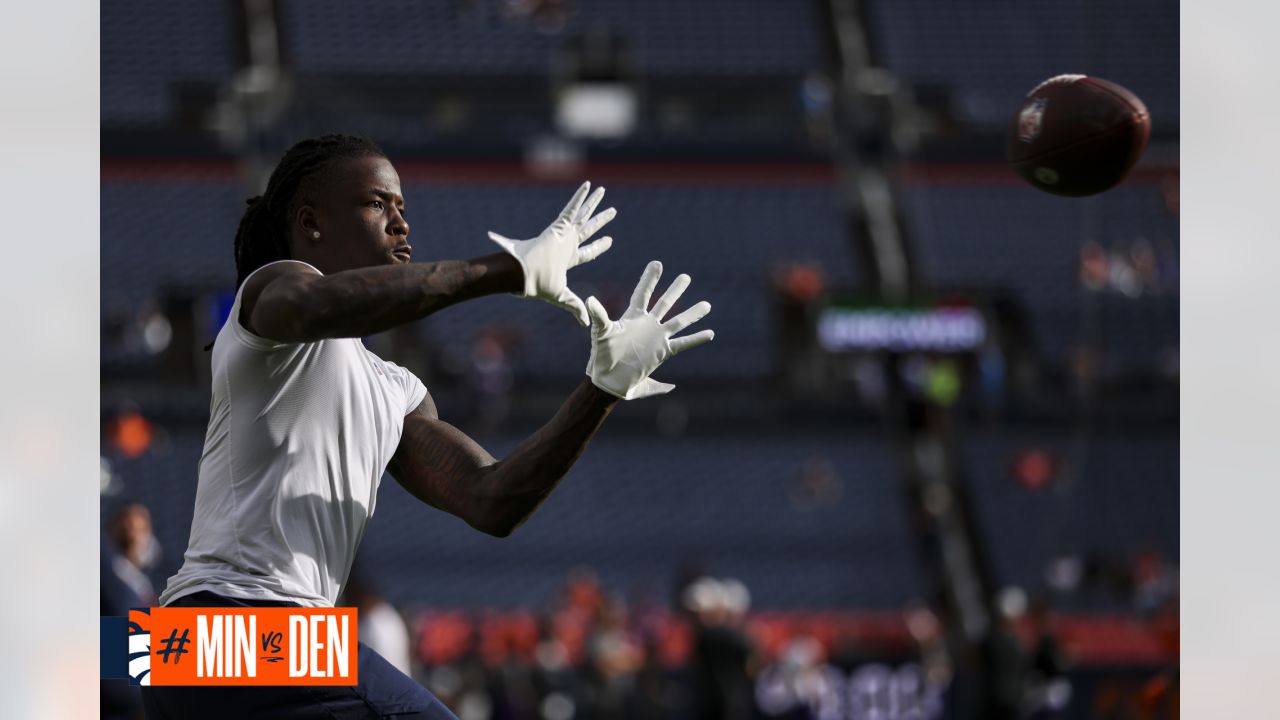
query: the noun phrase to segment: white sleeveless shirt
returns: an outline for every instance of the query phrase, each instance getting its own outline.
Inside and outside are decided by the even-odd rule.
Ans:
[[[208,429],[200,464],[193,522],[183,567],[169,579],[160,604],[203,590],[234,598],[296,602],[304,606],[332,607],[345,583],[368,520],[373,514],[380,480],[400,441],[405,416],[423,402],[427,389],[410,371],[374,356],[358,339],[331,339],[299,344],[280,343],[252,334],[239,322],[243,284],[212,350],[212,394]]]

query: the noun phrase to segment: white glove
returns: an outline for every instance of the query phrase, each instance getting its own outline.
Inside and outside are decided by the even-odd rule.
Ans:
[[[592,350],[586,372],[598,388],[626,400],[666,393],[674,389],[674,385],[656,381],[648,376],[663,362],[674,355],[712,340],[715,334],[710,328],[678,339],[672,336],[709,314],[711,304],[703,300],[666,322],[661,321],[691,282],[688,275],[680,274],[654,305],[652,310],[647,309],[653,292],[662,273],[662,263],[653,260],[648,265],[633,293],[629,309],[616,321],[611,321],[605,309],[594,296],[588,298],[587,307],[591,317]]]
[[[599,188],[583,203],[591,186],[587,181],[577,191],[554,222],[535,238],[527,240],[514,240],[490,231],[488,236],[519,262],[524,272],[524,297],[535,297],[569,310],[584,327],[589,321],[583,301],[567,287],[567,269],[592,261],[611,247],[612,239],[606,236],[584,247],[578,247],[615,217],[616,209],[610,208],[592,217],[605,192],[604,187]]]

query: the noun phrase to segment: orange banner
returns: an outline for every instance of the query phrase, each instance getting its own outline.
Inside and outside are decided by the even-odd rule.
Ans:
[[[355,685],[358,681],[357,614],[355,608],[222,608],[158,607],[145,610],[130,610],[129,651],[132,683],[144,685],[247,685],[270,686],[303,685]]]

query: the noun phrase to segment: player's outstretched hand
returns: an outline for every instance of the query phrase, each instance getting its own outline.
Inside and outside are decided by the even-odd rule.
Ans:
[[[662,272],[662,263],[652,260],[645,269],[633,293],[629,308],[617,321],[611,321],[606,311],[595,297],[589,297],[586,304],[591,318],[592,349],[586,372],[598,388],[626,400],[666,393],[674,389],[674,385],[656,381],[649,376],[666,360],[674,355],[712,340],[715,333],[709,329],[681,337],[672,337],[709,314],[711,304],[703,300],[663,323],[663,318],[673,307],[690,282],[690,276],[680,274],[650,310],[649,303]]]
[[[535,238],[527,240],[514,240],[490,231],[488,236],[519,262],[524,272],[524,297],[535,297],[567,309],[584,327],[590,322],[583,301],[568,288],[566,275],[570,268],[592,261],[611,247],[612,239],[606,236],[586,245],[582,245],[616,216],[616,209],[609,208],[593,216],[605,193],[604,187],[599,187],[588,197],[590,182],[584,182],[554,222]]]

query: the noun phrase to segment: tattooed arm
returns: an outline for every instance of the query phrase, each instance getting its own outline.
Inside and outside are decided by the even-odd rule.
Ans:
[[[563,478],[619,399],[595,387],[586,377],[551,420],[501,460],[496,460],[460,430],[438,419],[433,401],[428,397],[417,410],[406,417],[402,438],[388,469],[398,482],[421,501],[461,518],[476,529],[498,537],[507,537],[537,509]]]
[[[463,300],[500,292],[519,293],[525,278],[519,262],[504,252],[469,260],[370,267],[322,275],[300,263],[280,263],[265,267],[245,283],[241,301],[241,323],[253,333],[282,342],[308,342],[325,338],[361,337],[375,334],[418,319]]]

